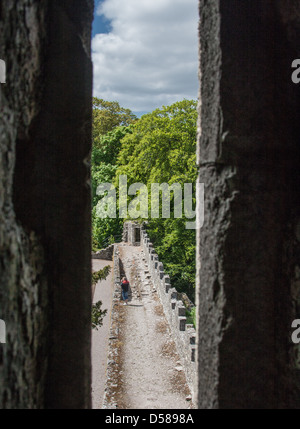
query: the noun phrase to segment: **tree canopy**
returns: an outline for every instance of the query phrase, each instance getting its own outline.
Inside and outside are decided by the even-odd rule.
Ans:
[[[127,175],[128,187],[133,183],[140,182],[146,184],[151,195],[151,184],[156,183],[180,184],[182,190],[187,182],[193,184],[193,203],[195,207],[195,185],[197,176],[196,159],[197,104],[197,102],[193,100],[184,100],[142,116],[133,127],[131,132],[125,135],[121,142],[121,149],[118,156],[115,185],[120,175]],[[148,231],[157,252],[167,271],[170,275],[174,285],[179,291],[185,291],[192,295],[195,278],[195,231],[186,229],[186,217],[174,218],[174,194],[171,194],[171,210],[169,219],[160,218],[156,219],[149,218]],[[149,216],[151,212],[151,200],[149,196]],[[160,201],[160,213],[162,212]]]
[[[154,111],[143,116],[138,121],[129,109],[122,109],[117,102],[106,102],[98,99],[94,106],[94,140],[92,158],[93,210],[93,237],[94,248],[103,247],[116,239],[121,233],[124,219],[119,219],[117,209],[117,217],[104,219],[97,217],[97,208],[100,198],[95,192],[100,183],[113,183],[117,190],[120,176],[127,175],[128,187],[139,182],[147,187],[149,195],[148,201],[150,218],[146,219],[141,216],[140,220],[148,220],[148,232],[159,256],[171,278],[173,285],[180,291],[186,292],[192,297],[195,278],[195,231],[186,229],[186,217],[176,218],[174,210],[174,192],[170,192],[170,218],[151,218],[151,187],[153,183],[170,185],[179,184],[183,191],[184,184],[191,183],[193,188],[192,200],[193,208],[195,204],[195,186],[197,174],[196,159],[197,102],[193,100],[184,100]],[[130,196],[127,203],[134,200],[134,196]],[[162,211],[161,199],[159,210]]]
[[[94,140],[107,133],[115,128],[119,126],[127,126],[133,123],[137,120],[137,117],[132,113],[130,109],[122,108],[117,101],[107,101],[94,97],[93,100],[93,136]]]
[[[122,226],[122,221],[118,219],[102,219],[96,216],[97,205],[100,198],[96,194],[97,187],[102,183],[112,183],[114,179],[117,168],[117,159],[121,146],[121,141],[124,136],[131,131],[130,124],[136,123],[137,118],[130,110],[122,108],[117,102],[112,102],[94,98],[93,101],[93,143],[91,159],[92,169],[92,222],[93,250],[95,251],[113,242],[121,236]]]

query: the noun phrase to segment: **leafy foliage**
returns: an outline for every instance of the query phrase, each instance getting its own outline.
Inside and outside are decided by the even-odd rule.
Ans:
[[[196,307],[193,307],[191,310],[191,311],[186,310],[186,315],[187,319],[186,323],[189,324],[193,324],[195,329],[196,327]]]
[[[197,175],[196,157],[197,102],[193,100],[184,100],[142,116],[139,120],[127,109],[121,108],[118,103],[94,99],[94,140],[92,156],[92,167],[93,207],[92,217],[93,229],[93,249],[97,250],[106,246],[112,241],[121,236],[124,219],[118,219],[118,209],[116,219],[100,219],[96,213],[100,197],[95,193],[100,183],[113,183],[118,190],[119,175],[127,175],[128,187],[132,184],[139,182],[146,185],[150,197],[152,183],[167,183],[171,185],[179,182],[182,190],[185,183],[195,184]],[[150,218],[148,224],[148,232],[159,256],[171,278],[172,283],[179,292],[186,292],[193,300],[195,276],[195,230],[186,230],[186,217],[176,218],[174,214],[174,195],[171,191],[171,211],[169,219],[159,218]],[[192,204],[195,208],[195,189],[193,189]],[[151,197],[149,199],[149,215],[151,212]],[[134,197],[128,197],[128,203],[132,201]],[[163,207],[160,201],[160,214]]]
[[[117,184],[119,175],[128,175],[128,187],[132,184],[138,182],[146,184],[150,196],[151,190],[151,184],[156,183],[180,184],[182,189],[185,183],[195,184],[197,175],[196,162],[196,136],[197,114],[197,102],[185,100],[163,108],[143,116],[134,126],[132,132],[124,136],[118,158],[115,184]],[[173,285],[180,291],[185,291],[193,298],[195,275],[195,231],[185,229],[186,217],[174,218],[174,208],[172,208],[170,219],[149,219],[148,231],[157,252],[171,278]],[[149,198],[149,213],[151,213],[151,198]],[[174,200],[173,193],[171,199],[171,207]],[[195,206],[195,193],[192,200]]]
[[[92,273],[92,285],[95,286],[98,282],[106,279],[110,273],[111,271],[111,267],[109,266],[105,266],[103,269]]]
[[[102,301],[98,301],[98,302],[92,305],[92,329],[99,330],[97,329],[103,325],[103,319],[107,313],[107,310],[103,310],[101,309],[102,305]],[[95,286],[98,282],[99,281],[105,280],[110,273],[111,271],[111,266],[107,266],[103,268],[103,269],[96,272],[92,273],[92,285]]]
[[[98,330],[103,324],[103,320],[106,314],[107,314],[107,310],[101,310],[102,302],[103,301],[98,301],[97,303],[93,304],[92,309],[92,329]]]
[[[116,219],[102,219],[96,216],[97,205],[100,198],[96,193],[98,186],[102,183],[112,183],[116,173],[117,167],[117,159],[121,146],[121,140],[127,134],[133,132],[129,124],[133,123],[136,119],[129,109],[122,109],[117,102],[108,102],[94,98],[94,111],[93,144],[91,160],[92,162],[92,218],[93,252],[108,246],[108,236],[110,242],[119,241],[122,233],[122,227],[123,223],[117,216]]]
[[[114,101],[113,102],[102,100],[104,99],[93,98],[93,134],[94,140],[106,134],[110,131],[119,126],[127,126],[135,122],[137,118],[129,109],[125,109],[120,106],[118,102]]]

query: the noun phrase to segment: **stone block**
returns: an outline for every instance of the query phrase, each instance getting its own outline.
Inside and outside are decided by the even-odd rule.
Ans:
[[[178,315],[179,317],[183,316],[181,317],[186,317],[186,308],[184,306],[177,303]]]
[[[196,347],[191,347],[191,362],[195,362],[196,360]]]
[[[181,331],[185,331],[186,329],[186,317],[180,317],[178,318],[179,322],[179,330]]]

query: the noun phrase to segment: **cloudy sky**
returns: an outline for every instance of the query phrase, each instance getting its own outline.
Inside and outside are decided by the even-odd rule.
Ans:
[[[94,68],[94,96],[111,101],[118,101],[122,107],[129,108],[137,114],[148,112],[163,105],[167,105],[185,98],[196,99],[198,94],[197,68],[198,62],[197,30],[198,24],[198,0],[96,0],[96,6],[92,45]]]

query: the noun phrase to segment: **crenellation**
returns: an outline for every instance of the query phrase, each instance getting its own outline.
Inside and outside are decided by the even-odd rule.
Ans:
[[[181,301],[179,301],[177,302],[178,316],[182,317],[180,316],[185,316],[186,314],[186,309]]]
[[[195,364],[196,348],[195,344],[196,332],[193,325],[187,324],[186,309],[179,293],[171,284],[170,276],[165,272],[163,263],[159,261],[159,257],[155,251],[153,244],[145,231],[141,225],[141,244],[148,266],[149,272],[154,286],[157,291],[164,310],[165,315],[170,327],[172,335],[176,344],[188,382],[194,398],[195,390],[196,368]],[[128,221],[125,228],[131,228]],[[193,305],[188,298],[186,299]]]
[[[179,330],[181,331],[185,331],[186,329],[186,317],[180,317],[178,318],[179,322]]]
[[[171,299],[173,299],[177,301],[177,291],[174,287],[171,292]]]
[[[194,362],[195,362],[196,352],[196,348],[195,346],[191,348],[191,361]]]

